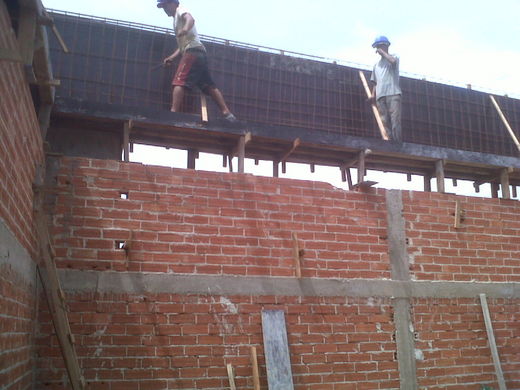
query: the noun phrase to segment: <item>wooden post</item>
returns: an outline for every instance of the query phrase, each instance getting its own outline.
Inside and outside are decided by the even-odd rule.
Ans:
[[[366,161],[365,157],[366,155],[365,151],[361,151],[359,155],[358,168],[358,184],[362,183],[366,174]]]
[[[196,163],[197,155],[197,151],[192,149],[190,149],[188,150],[187,163],[187,168],[190,169],[196,169]]]
[[[437,191],[441,193],[445,193],[445,185],[444,160],[437,160],[435,163],[435,168],[437,184]]]
[[[245,151],[246,139],[245,135],[241,135],[239,140],[238,149],[238,172],[240,173],[244,173],[245,171]]]
[[[492,182],[491,185],[491,189],[492,197],[494,198],[498,198],[499,196],[498,197],[499,188],[499,184],[494,182]]]
[[[273,161],[273,177],[278,178],[279,176],[279,162],[274,160]]]
[[[129,122],[125,122],[124,126],[123,141],[123,159],[125,162],[129,162],[130,146],[130,133],[132,125],[132,121],[127,121]]]
[[[202,122],[208,122],[208,114],[207,101],[206,97],[202,92],[201,94],[201,114]]]
[[[315,173],[315,164],[310,164],[310,169],[311,173]]]
[[[431,176],[429,175],[425,175],[424,178],[424,191],[427,192],[431,192]]]
[[[455,217],[454,228],[458,229],[461,228],[462,217],[464,212],[461,205],[460,200],[456,200],[455,213]]]
[[[256,347],[251,347],[251,361],[253,373],[253,376],[254,390],[260,390],[259,370],[258,367],[257,354]]]
[[[232,366],[231,364],[227,364],[227,371],[231,390],[236,390],[235,380],[233,367]]]
[[[300,257],[300,253],[297,235],[296,233],[292,233],[293,247],[293,255],[295,267],[295,273],[297,278],[301,278],[302,277],[301,270]]]
[[[515,199],[518,195],[517,192],[517,188],[516,186],[512,186],[512,195]]]
[[[501,366],[497,347],[495,338],[491,319],[487,302],[486,294],[480,294],[481,305],[484,317],[489,344],[491,351],[497,379],[500,390],[507,390]]]
[[[504,199],[511,199],[510,185],[509,174],[509,169],[505,168],[507,169],[502,169],[500,173],[500,179],[501,183],[502,197]]]
[[[494,97],[495,96],[489,95],[491,100],[508,131],[518,150],[519,152],[520,150],[520,142],[517,137],[506,118],[497,102]]]
[[[371,106],[382,137],[385,140],[389,140],[389,137],[387,133],[379,113],[377,107],[375,103],[372,103]],[[359,70],[359,74],[362,82],[368,98],[370,99],[372,96],[369,86],[363,71]]]

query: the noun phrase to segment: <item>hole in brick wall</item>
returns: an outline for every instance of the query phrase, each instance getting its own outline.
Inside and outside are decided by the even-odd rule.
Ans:
[[[395,331],[392,335],[392,339],[395,343],[396,339],[396,335]]]
[[[115,249],[120,250],[124,250],[126,245],[125,241],[116,240],[115,243]]]
[[[418,332],[414,332],[414,340],[417,341],[419,340],[419,337]]]
[[[129,198],[129,192],[120,192],[120,198],[126,200],[130,199]]]
[[[397,352],[394,352],[394,361],[397,361],[398,359]]]

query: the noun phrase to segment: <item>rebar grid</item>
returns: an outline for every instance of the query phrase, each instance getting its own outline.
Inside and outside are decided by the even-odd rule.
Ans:
[[[380,137],[358,74],[358,68],[320,61],[315,57],[294,53],[275,53],[275,49],[204,37],[213,78],[223,93],[230,107],[241,120],[271,125],[281,125],[346,135],[374,138]],[[71,50],[71,54],[63,54],[55,41],[51,38],[51,55],[55,76],[62,81],[57,96],[132,107],[153,107],[168,110],[171,97],[171,80],[175,67],[167,68],[159,66],[164,58],[175,50],[176,44],[171,30],[146,25],[53,12],[56,23]],[[491,103],[488,94],[457,87],[402,77],[401,84],[403,91],[403,140],[407,142],[501,155],[518,156],[518,151]],[[513,129],[520,129],[520,100],[502,97],[498,100]],[[188,112],[197,112],[200,104],[193,94],[188,94],[184,109]],[[213,104],[209,109],[212,117],[219,116]]]

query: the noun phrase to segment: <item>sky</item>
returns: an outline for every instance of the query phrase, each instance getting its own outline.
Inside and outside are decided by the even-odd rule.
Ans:
[[[333,59],[369,67],[379,59],[370,46],[377,35],[386,35],[392,43],[390,52],[399,55],[401,74],[461,86],[471,85],[475,89],[520,98],[520,24],[517,19],[520,14],[520,0],[438,0],[434,1],[416,0],[323,0],[319,2],[307,0],[219,0],[181,0],[181,4],[194,16],[199,34]],[[156,7],[156,0],[42,0],[45,7],[49,8],[170,28],[173,20]]]

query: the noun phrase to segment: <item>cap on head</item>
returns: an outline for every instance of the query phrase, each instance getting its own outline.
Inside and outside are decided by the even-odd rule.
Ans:
[[[179,1],[177,0],[157,0],[157,6],[158,8],[162,8],[168,3],[174,3],[178,5],[179,3]]]
[[[374,48],[380,45],[385,45],[390,46],[390,42],[386,36],[378,36],[374,41],[374,42],[372,45],[373,49]]]

